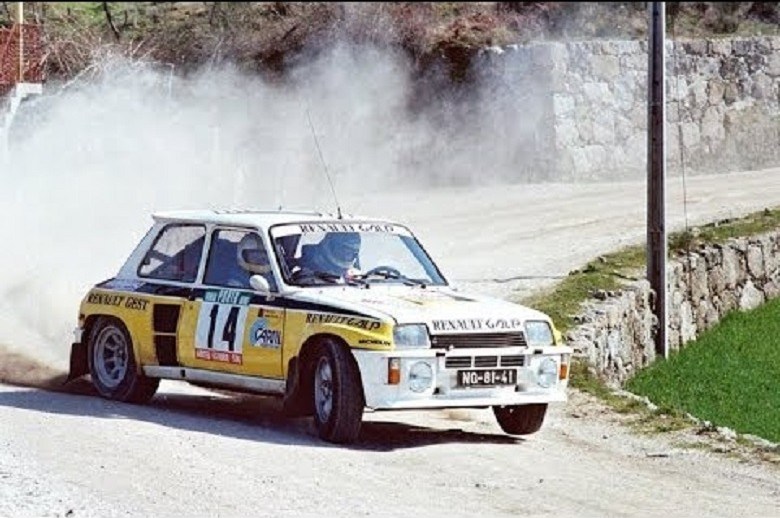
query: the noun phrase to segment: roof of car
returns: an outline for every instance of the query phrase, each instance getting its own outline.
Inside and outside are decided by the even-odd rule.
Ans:
[[[154,220],[168,222],[172,221],[185,222],[211,223],[225,225],[260,227],[266,228],[277,224],[320,221],[350,220],[371,221],[387,221],[381,219],[350,215],[343,215],[342,219],[335,214],[312,211],[271,210],[236,209],[215,210],[211,209],[203,209],[201,210],[176,210],[157,212],[152,215]]]

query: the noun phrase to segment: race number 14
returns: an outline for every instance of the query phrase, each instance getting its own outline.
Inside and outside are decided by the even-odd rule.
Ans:
[[[201,305],[196,332],[196,348],[232,353],[241,353],[244,334],[244,326],[249,306],[238,306],[205,302]]]

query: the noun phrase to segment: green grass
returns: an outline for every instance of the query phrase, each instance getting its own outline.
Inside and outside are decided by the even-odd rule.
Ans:
[[[776,299],[750,312],[735,311],[726,316],[721,322],[666,360],[661,360],[640,372],[625,384],[628,390],[648,397],[656,404],[691,414],[720,426],[727,426],[741,433],[755,434],[774,442],[780,442],[780,299]]]

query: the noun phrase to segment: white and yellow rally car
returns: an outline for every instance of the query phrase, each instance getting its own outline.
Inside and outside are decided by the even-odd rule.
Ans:
[[[203,210],[154,214],[154,223],[115,277],[95,285],[82,300],[70,360],[70,380],[88,373],[99,394],[111,399],[142,404],[155,395],[160,379],[183,380],[197,385],[282,396],[286,412],[299,416],[312,414],[320,437],[330,442],[349,443],[358,437],[364,410],[456,408],[491,408],[505,433],[522,435],[538,431],[543,423],[548,403],[565,401],[571,348],[565,347],[549,316],[523,306],[496,299],[462,293],[450,286],[408,227],[389,221],[301,212]]]

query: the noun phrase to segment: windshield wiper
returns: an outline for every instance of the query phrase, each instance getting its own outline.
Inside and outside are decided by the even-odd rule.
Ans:
[[[351,277],[353,280],[363,281],[367,283],[370,278],[375,277],[391,280],[400,280],[406,285],[410,286],[417,285],[425,286],[426,283],[416,279],[412,279],[394,271],[388,270],[376,270],[378,271],[368,272],[364,274],[355,275]]]

